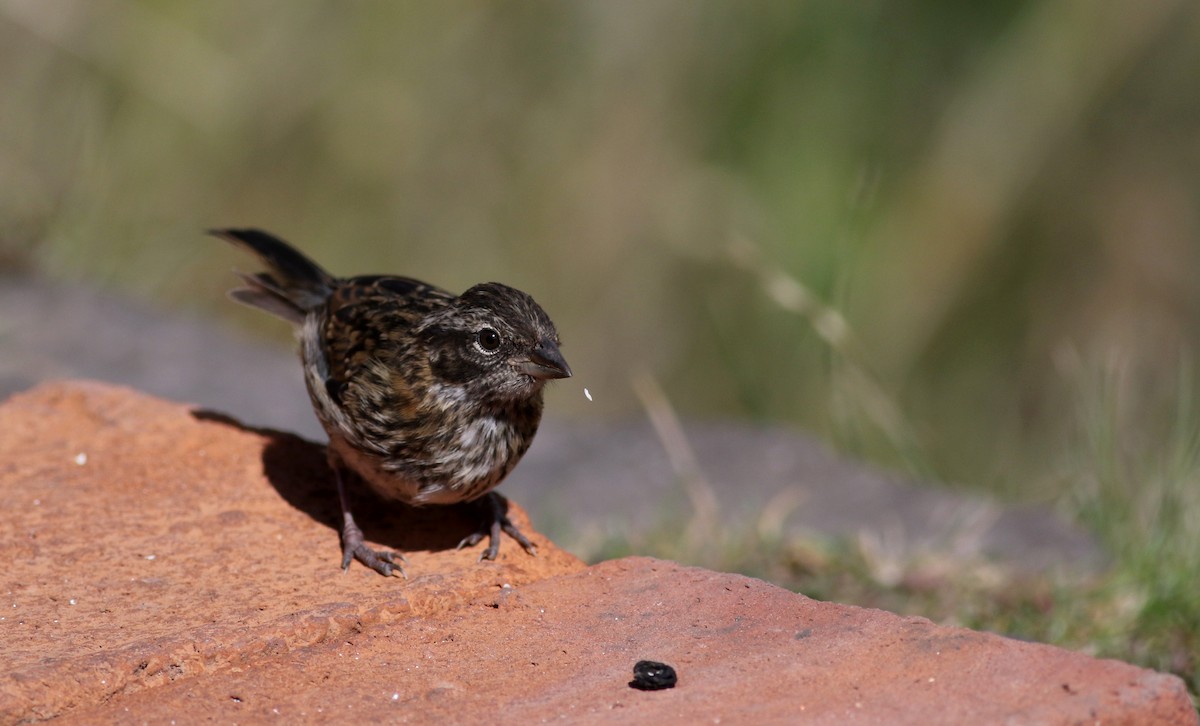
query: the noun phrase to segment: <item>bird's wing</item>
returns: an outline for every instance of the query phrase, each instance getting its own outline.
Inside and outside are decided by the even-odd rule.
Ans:
[[[410,366],[418,363],[408,340],[415,326],[431,312],[444,308],[456,299],[454,294],[411,278],[391,276],[363,276],[340,280],[327,302],[323,321],[322,348],[328,368],[327,387],[337,401],[357,386],[383,383],[369,380],[381,361],[390,365],[402,364],[403,359],[410,359]]]

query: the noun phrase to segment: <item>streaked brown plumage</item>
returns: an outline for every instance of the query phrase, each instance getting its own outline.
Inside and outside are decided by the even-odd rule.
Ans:
[[[368,549],[348,507],[342,471],[349,468],[382,496],[417,505],[482,501],[489,517],[485,530],[468,536],[459,546],[470,546],[490,537],[481,559],[496,559],[502,530],[533,554],[533,544],[510,522],[494,489],[526,452],[539,425],[543,405],[542,390],[547,380],[569,377],[572,372],[559,351],[559,337],[550,318],[528,294],[498,283],[477,284],[459,296],[411,278],[392,276],[334,277],[282,240],[254,229],[222,229],[211,233],[254,253],[269,271],[242,276],[246,286],[230,291],[233,300],[267,311],[292,323],[297,332],[307,387],[316,413],[329,435],[328,460],[335,471],[343,516],[343,568],[355,558],[383,575],[404,574],[396,554]]]

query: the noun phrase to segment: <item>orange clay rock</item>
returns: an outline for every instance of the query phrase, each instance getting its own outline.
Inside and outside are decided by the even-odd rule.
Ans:
[[[339,643],[350,633],[411,616],[431,617],[477,598],[584,567],[579,560],[532,534],[540,554],[533,558],[506,537],[497,562],[477,562],[481,548],[453,549],[472,526],[470,508],[415,509],[373,502],[364,491],[355,509],[368,541],[407,553],[409,579],[385,578],[356,563],[341,571],[337,495],[321,447],[284,433],[249,430],[223,416],[94,382],[49,383],[10,399],[0,407],[0,559],[0,723],[50,717],[180,679],[202,678],[259,664],[318,643]],[[513,506],[510,513],[522,528],[531,531],[524,512]]]
[[[1113,661],[871,610],[814,601],[762,581],[637,557],[587,567],[533,532],[518,506],[511,513],[540,548],[535,559],[506,538],[498,562],[477,562],[479,547],[459,552],[453,547],[471,526],[469,509],[412,509],[364,499],[356,509],[369,542],[409,553],[409,581],[382,577],[354,563],[346,575],[339,568],[336,498],[320,447],[285,434],[245,429],[227,418],[99,383],[47,383],[0,406],[0,661],[0,723],[60,717],[61,722],[521,722],[922,723],[1083,723],[1196,724],[1196,714],[1180,679]],[[633,664],[643,658],[672,664],[680,680],[672,690],[645,692],[629,688]]]

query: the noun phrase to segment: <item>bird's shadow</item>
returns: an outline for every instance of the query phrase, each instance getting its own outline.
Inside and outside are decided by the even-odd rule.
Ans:
[[[482,528],[484,508],[473,503],[443,506],[415,507],[379,497],[354,475],[345,473],[345,480],[351,512],[367,540],[401,552],[446,550],[456,548],[463,538]],[[325,447],[287,432],[249,426],[226,414],[208,409],[193,409],[191,413],[195,419],[220,424],[268,438],[262,453],[263,470],[271,485],[288,504],[333,530],[335,539],[341,531],[342,521],[335,477],[326,460]]]

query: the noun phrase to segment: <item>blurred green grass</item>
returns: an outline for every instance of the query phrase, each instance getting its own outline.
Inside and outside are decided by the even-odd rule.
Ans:
[[[1085,639],[1096,649],[1172,669],[1197,684],[1195,655],[1200,630],[1196,434],[1191,368],[1200,327],[1200,6],[1185,0],[745,3],[686,0],[483,3],[119,0],[0,1],[0,266],[132,291],[170,306],[241,315],[222,301],[230,265],[246,263],[199,233],[212,226],[257,225],[292,239],[337,273],[397,271],[459,289],[487,278],[531,291],[556,318],[589,405],[575,387],[559,387],[552,408],[587,416],[638,413],[631,372],[652,370],[682,415],[738,416],[789,422],[819,432],[845,450],[944,482],[1053,503],[1090,524],[1119,559],[1110,583],[1068,591],[1114,615]],[[851,572],[871,570],[851,547],[832,560]],[[786,580],[784,551],[753,544],[782,558],[760,570]],[[855,586],[830,587],[829,596],[855,597]]]

